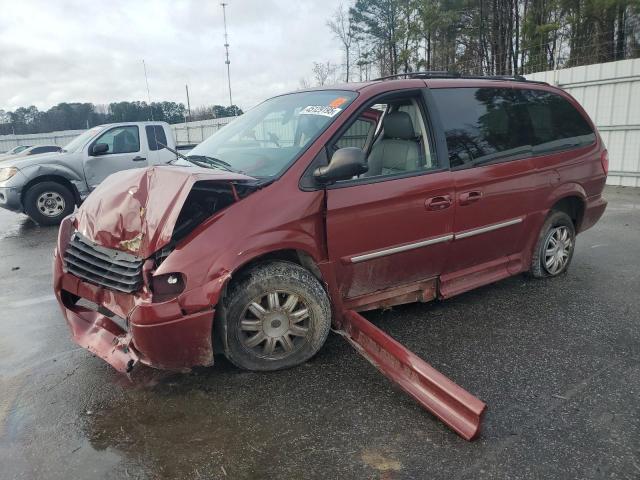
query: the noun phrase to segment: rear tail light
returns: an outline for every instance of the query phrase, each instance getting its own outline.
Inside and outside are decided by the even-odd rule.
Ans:
[[[608,151],[604,150],[601,155],[601,162],[605,175],[607,175],[609,170],[609,160]]]

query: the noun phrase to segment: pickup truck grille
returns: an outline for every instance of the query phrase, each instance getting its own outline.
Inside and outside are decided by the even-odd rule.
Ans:
[[[136,292],[142,284],[142,267],[144,260],[124,252],[103,247],[94,244],[75,231],[71,238],[64,256],[64,264],[67,271],[75,276],[94,284],[113,290],[128,293]]]

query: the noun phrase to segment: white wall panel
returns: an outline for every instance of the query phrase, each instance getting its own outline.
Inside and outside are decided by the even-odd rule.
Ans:
[[[527,75],[528,79],[546,82],[564,89],[576,98],[585,109],[597,126],[608,149],[610,160],[610,173],[607,183],[613,185],[640,186],[640,58],[614,62],[576,67]]]

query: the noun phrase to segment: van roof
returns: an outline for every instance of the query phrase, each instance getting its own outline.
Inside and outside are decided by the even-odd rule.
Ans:
[[[358,92],[365,90],[376,93],[383,93],[387,91],[417,88],[425,87],[425,83],[428,88],[436,88],[489,87],[500,85],[509,87],[532,88],[547,90],[557,90],[559,89],[545,82],[529,80],[521,76],[487,76],[465,75],[449,72],[409,72],[383,77],[361,82],[353,82],[319,86],[287,93],[298,93],[302,91],[337,90],[342,90]]]

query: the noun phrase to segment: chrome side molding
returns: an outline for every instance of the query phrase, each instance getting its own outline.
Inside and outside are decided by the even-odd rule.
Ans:
[[[436,237],[422,241],[390,248],[369,253],[352,257],[350,258],[351,263],[357,263],[368,260],[406,251],[453,240],[455,235],[450,234],[440,237]]]
[[[520,217],[506,221],[459,233],[450,234],[438,237],[435,237],[418,242],[412,243],[355,256],[349,259],[351,263],[357,263],[385,256],[403,252],[436,244],[470,237],[514,225],[522,222],[524,218]]]
[[[490,225],[476,229],[466,231],[459,233],[455,233],[454,236],[455,239],[462,239],[496,230],[502,228],[517,224],[522,222],[523,218],[518,218],[495,224]]]

